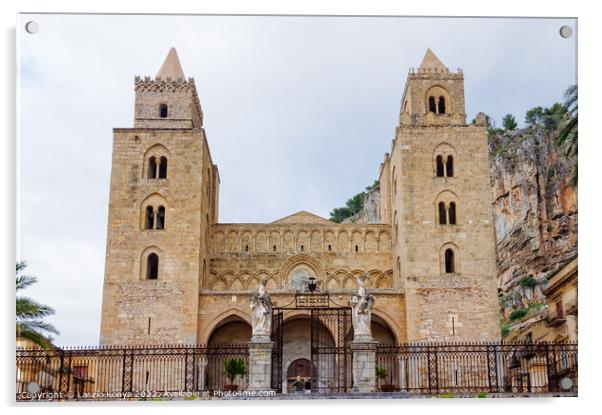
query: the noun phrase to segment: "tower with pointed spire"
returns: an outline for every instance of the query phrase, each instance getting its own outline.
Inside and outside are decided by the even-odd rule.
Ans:
[[[402,99],[402,105],[399,118],[400,125],[463,125],[466,121],[464,98],[464,82],[463,73],[460,68],[455,72],[451,72],[429,48],[426,52],[421,64],[418,69],[410,69]]]
[[[202,112],[194,80],[185,78],[176,50],[172,47],[155,78],[135,77],[135,113],[134,128],[114,128],[110,197],[100,342],[106,344],[197,343],[198,293],[208,267],[208,241],[211,224],[217,221],[217,206],[219,179],[217,167],[213,164],[202,122]]]
[[[392,224],[394,239],[393,249],[394,275],[404,292],[408,341],[460,341],[499,340],[496,270],[496,251],[489,172],[487,130],[485,125],[466,125],[463,74],[461,70],[452,73],[432,51],[428,48],[419,68],[409,71],[402,98],[400,115],[390,153],[386,154],[380,172],[381,200],[381,216]]]
[[[135,82],[136,97],[135,102],[135,114],[134,127],[139,128],[202,128],[203,116],[193,77],[186,79],[179,60],[176,49],[172,47],[164,61],[155,78],[145,77],[136,77]]]

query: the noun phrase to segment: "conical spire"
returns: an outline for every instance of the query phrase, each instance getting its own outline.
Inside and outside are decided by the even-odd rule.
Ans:
[[[181,78],[185,78],[175,47],[171,47],[168,54],[159,71],[155,77],[165,79],[169,77],[174,80]]]
[[[447,68],[432,51],[430,48],[428,48],[420,66],[420,69],[431,68],[446,71]]]

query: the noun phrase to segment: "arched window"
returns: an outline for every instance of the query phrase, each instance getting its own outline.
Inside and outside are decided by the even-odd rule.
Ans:
[[[428,100],[429,104],[429,112],[437,113],[437,108],[436,101],[434,96],[430,96]]]
[[[152,206],[147,206],[145,210],[145,229],[153,229],[154,225],[154,211]]]
[[[439,97],[438,106],[438,113],[441,114],[445,114],[446,110],[445,103],[445,97],[441,96]]]
[[[436,158],[436,173],[437,177],[444,177],[444,170],[443,157],[440,155],[439,154]]]
[[[445,204],[442,200],[438,205],[439,223],[440,224],[444,225],[447,223],[446,218],[446,211]]]
[[[454,175],[453,156],[449,155],[447,158],[446,165],[445,163],[446,169],[446,176],[449,177],[453,177]]]
[[[163,206],[159,206],[157,213],[156,225],[156,229],[160,230],[164,229],[165,225],[165,207]]]
[[[158,277],[159,258],[157,254],[153,253],[152,253],[148,255],[147,260],[146,278],[149,279],[157,279]]]
[[[455,264],[454,253],[452,249],[451,248],[447,248],[444,255],[445,257],[445,272],[448,273],[455,273]]]
[[[159,178],[161,179],[165,179],[167,175],[167,158],[163,156],[159,159]]]
[[[160,104],[159,109],[159,114],[160,118],[167,118],[168,116],[168,106],[165,104]]]
[[[449,206],[448,212],[449,218],[449,224],[455,225],[456,223],[456,204],[455,202],[451,202]]]
[[[147,177],[153,179],[157,177],[157,162],[155,157],[154,156],[149,158],[148,165]]]

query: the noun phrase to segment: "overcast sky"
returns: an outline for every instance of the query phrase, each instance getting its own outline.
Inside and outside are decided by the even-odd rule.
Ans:
[[[56,308],[57,315],[49,319],[61,331],[57,344],[98,344],[105,250],[112,139],[112,127],[133,127],[134,75],[155,75],[171,46],[177,49],[186,77],[195,77],[213,161],[218,165],[221,176],[219,222],[269,222],[303,209],[324,216],[378,178],[378,168],[385,152],[389,152],[408,68],[418,67],[428,46],[452,71],[459,67],[464,71],[467,120],[482,110],[500,123],[503,114],[514,113],[521,125],[526,110],[537,105],[547,106],[562,99],[563,90],[576,79],[576,38],[562,39],[557,32],[564,23],[576,29],[575,20],[547,19],[351,18],[293,17],[23,15],[19,29],[20,79],[19,259],[28,261],[29,273],[37,276],[40,282],[23,293]],[[31,19],[39,23],[38,34],[26,34],[22,25]]]

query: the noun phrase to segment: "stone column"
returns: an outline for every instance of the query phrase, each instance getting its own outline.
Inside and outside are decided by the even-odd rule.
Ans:
[[[353,354],[353,392],[366,393],[377,391],[376,372],[376,347],[378,343],[377,341],[365,339],[359,339],[351,342],[350,347]]]
[[[268,339],[261,339],[253,337],[248,344],[249,350],[249,368],[248,372],[249,380],[248,390],[271,390],[271,372],[272,354],[273,342]]]

